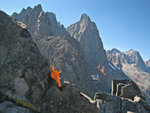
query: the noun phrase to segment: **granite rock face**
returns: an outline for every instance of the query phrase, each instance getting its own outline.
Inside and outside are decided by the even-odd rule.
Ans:
[[[67,30],[70,34],[73,37],[80,42],[84,49],[84,55],[85,59],[89,66],[92,73],[92,76],[91,76],[94,81],[95,87],[97,91],[101,91],[110,92],[111,88],[111,81],[114,79],[126,79],[128,78],[124,73],[113,66],[107,59],[105,50],[104,50],[102,42],[98,31],[95,23],[91,21],[91,19],[85,14],[84,13],[81,17],[80,21],[68,27]]]
[[[112,93],[113,95],[108,94],[106,93],[100,92],[96,93],[94,98],[98,108],[99,108],[100,112],[101,113],[149,113],[150,111],[150,106],[140,97],[141,95],[141,93],[138,87],[133,81],[125,80],[114,80],[113,82]],[[124,84],[125,85],[121,87],[123,88],[119,88],[116,86],[120,84],[120,83]],[[120,95],[116,95],[118,91],[122,93]],[[130,87],[128,87],[128,84],[130,84]],[[132,89],[132,93],[131,91],[131,87],[133,87]]]
[[[47,109],[48,111],[49,109],[50,113],[99,113],[99,111],[97,107],[96,109],[96,105],[91,103],[85,98],[81,95],[79,90],[73,86],[69,84],[64,84],[63,91],[61,91],[57,88],[55,87],[57,86],[53,86],[49,89],[47,91],[45,94],[45,98],[46,97],[44,102],[43,105],[42,113],[47,113]],[[46,107],[44,105],[50,105]]]
[[[47,58],[49,59],[51,65],[52,65],[58,70],[62,70],[62,77],[64,81],[68,81],[73,84],[75,84],[82,88],[89,96],[93,97],[93,96],[95,92],[94,86],[92,80],[90,76],[91,74],[87,64],[84,59],[84,57],[83,50],[79,42],[74,39],[73,37],[67,36],[49,36],[41,39],[39,44],[41,53]]]
[[[130,50],[126,52],[122,52],[116,49],[112,49],[112,50],[107,51],[107,56],[109,60],[114,66],[120,70],[121,70],[131,79],[137,84],[140,89],[144,94],[146,97],[147,102],[150,104],[150,97],[149,99],[150,95],[150,69],[144,62],[142,58],[139,53],[140,52],[138,52],[134,50]]]
[[[48,64],[48,60],[41,55],[40,51],[32,39],[29,31],[24,24],[13,19],[6,14],[0,10],[0,112],[5,113],[11,113],[9,112],[18,113],[33,113],[37,112],[46,113],[59,113],[71,111],[73,113],[93,113],[91,112],[99,113],[98,109],[82,96],[80,94],[78,89],[74,88],[75,86],[70,85],[66,85],[63,87],[63,91],[60,91],[56,83],[51,79],[49,79],[48,70],[49,65]],[[58,109],[61,108],[61,111]],[[79,106],[83,104],[83,106]],[[54,106],[56,107],[51,107]]]
[[[27,9],[22,9],[22,10],[19,14],[15,13],[12,14],[12,17],[22,22],[27,25],[30,30],[32,35],[35,42],[38,43],[38,40],[45,36],[63,36],[68,34],[68,33],[65,29],[63,25],[62,25],[58,22],[57,22],[55,14],[50,12],[44,12],[42,9],[41,5],[40,4],[38,5],[33,8],[28,7]]]
[[[97,71],[97,67],[99,64],[103,64],[107,63],[106,54],[104,48],[103,50],[103,45],[101,40],[95,23],[91,21],[89,17],[85,14],[83,14],[79,22],[76,23],[68,27],[67,30],[70,34],[70,35],[83,44],[84,49],[85,59],[89,65],[89,68],[90,66],[92,72],[95,73]]]
[[[113,80],[112,83],[112,95],[119,96],[130,99],[134,99],[135,96],[141,96],[141,92],[137,85],[131,80]]]
[[[5,90],[6,92],[11,91],[9,93],[17,95],[26,98],[34,97],[30,100],[34,103],[36,103],[39,99],[45,89],[39,87],[41,81],[42,81],[47,78],[44,76],[47,74],[48,68],[48,61],[41,55],[39,50],[38,48],[33,41],[31,37],[24,37],[20,34],[23,33],[24,35],[23,31],[25,31],[25,34],[30,34],[28,30],[24,27],[21,27],[19,23],[1,11],[0,14],[0,65],[0,85],[1,89]],[[36,89],[34,92],[32,90]],[[27,35],[30,36],[32,35]]]
[[[95,90],[94,86],[93,85],[92,80],[90,77],[91,74],[87,64],[84,59],[84,55],[83,50],[80,43],[78,42],[73,38],[69,36],[69,34],[62,25],[59,24],[56,19],[55,14],[48,12],[44,13],[41,7],[41,5],[37,5],[33,9],[28,7],[27,9],[23,9],[20,14],[13,13],[12,17],[17,19],[25,23],[31,31],[34,38],[33,38],[37,45],[40,50],[41,54],[49,60],[50,65],[53,65],[56,69],[61,70],[62,70],[62,76],[63,80],[71,82],[72,84],[76,84],[80,86],[86,93],[92,97],[94,96]],[[25,18],[29,15],[29,19]]]

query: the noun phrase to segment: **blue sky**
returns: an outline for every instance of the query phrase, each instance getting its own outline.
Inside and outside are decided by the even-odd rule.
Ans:
[[[0,2],[0,10],[2,10],[6,12],[6,13],[10,15],[14,12],[20,12],[23,8],[27,8],[28,6],[33,7],[38,4],[42,5],[44,11],[54,12],[56,15],[58,21],[59,21],[66,27],[78,21],[83,13],[86,13],[91,19],[91,20],[95,22],[98,28],[104,47],[106,50],[114,48],[116,48],[122,51],[127,51],[131,49],[133,49],[139,51],[144,60],[146,60],[150,59],[150,5],[150,0],[4,0]]]

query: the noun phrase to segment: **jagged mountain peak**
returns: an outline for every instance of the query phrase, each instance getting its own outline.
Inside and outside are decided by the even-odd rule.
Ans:
[[[133,49],[130,49],[130,50],[123,53],[128,54],[132,54],[139,55],[139,52]]]
[[[91,22],[91,21],[90,17],[86,14],[85,13],[83,14],[82,15],[79,22],[81,23],[84,22]]]
[[[25,9],[24,7],[21,11],[20,14],[22,14],[29,13],[32,9],[33,12],[31,13],[36,13],[34,12],[40,13],[42,10],[43,12],[41,4],[36,5],[38,6],[34,6],[34,8],[28,7]]]
[[[66,31],[66,30],[63,25],[60,24],[60,22],[57,22],[56,15],[54,13],[50,12],[45,12],[42,10],[42,6],[39,4],[33,8],[29,7],[26,9],[22,9],[22,10],[19,14],[15,13],[13,13],[12,17],[26,24],[30,30],[32,34],[34,41],[37,42],[42,38],[44,37],[42,36],[62,36],[70,34]]]
[[[95,23],[91,21],[89,16],[86,14],[82,14],[82,15],[79,21],[74,24],[73,24],[67,28],[67,30],[70,34],[73,37],[83,44],[84,48],[84,51],[85,59],[89,65],[92,71],[92,72],[96,72],[97,68],[97,65],[100,64],[104,64],[104,62],[107,62],[106,56],[101,39],[99,35],[99,33]]]
[[[115,54],[113,55],[121,53],[118,49],[114,48],[112,50],[108,50],[107,53],[110,54]]]
[[[42,8],[41,4],[38,4],[38,5],[33,8],[36,9],[42,10]]]

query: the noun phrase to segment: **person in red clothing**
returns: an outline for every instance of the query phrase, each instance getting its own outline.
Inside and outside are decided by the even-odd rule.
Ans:
[[[52,79],[53,79],[57,82],[58,86],[60,89],[61,90],[62,90],[62,86],[60,80],[59,73],[60,75],[61,71],[57,72],[59,71],[55,70],[53,66],[50,67],[51,71],[50,75]]]

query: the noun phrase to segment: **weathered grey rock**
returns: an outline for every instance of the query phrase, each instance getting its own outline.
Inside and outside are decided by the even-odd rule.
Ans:
[[[40,53],[39,49],[33,41],[31,37],[25,38],[20,35],[20,32],[24,29],[29,32],[27,28],[23,24],[18,22],[10,17],[6,14],[0,10],[0,68],[0,112],[5,113],[34,113],[39,110],[43,113],[65,113],[72,110],[72,113],[82,113],[80,112],[86,113],[91,112],[99,113],[99,112],[95,105],[90,104],[88,100],[79,94],[79,90],[77,90],[71,85],[64,87],[62,93],[59,89],[57,85],[52,79],[49,79],[48,70],[49,65],[48,64],[48,60],[43,57]],[[77,105],[82,105],[82,101],[84,104],[82,107]],[[33,112],[30,111],[31,108]],[[61,108],[61,110],[58,109]]]
[[[26,95],[25,94],[29,89],[29,87],[25,81],[24,78],[18,78],[20,77],[16,78],[15,77],[14,83],[14,87],[16,91],[17,94],[22,96]]]
[[[121,95],[121,91],[123,90],[121,90],[123,86],[124,86],[126,85],[122,83],[118,83],[120,84],[117,84],[117,87],[116,96],[120,96]]]
[[[138,87],[133,81],[129,80],[113,80],[112,83],[112,95],[105,93],[99,92],[95,94],[94,99],[100,111],[100,113],[131,113],[129,112],[138,113],[148,113],[150,112],[150,108],[146,102],[140,97],[138,97],[141,96],[141,93]],[[135,95],[140,95],[138,96]]]
[[[149,113],[149,109],[150,110],[148,106],[146,106],[142,103],[141,105],[140,102],[136,102],[132,100],[123,98],[121,97],[115,96],[105,93],[98,92],[100,93],[96,93],[94,98],[96,102],[98,109],[99,107],[100,113],[127,113],[127,112],[131,113],[129,112],[133,113],[131,112],[136,113]]]
[[[101,40],[95,23],[91,21],[89,17],[85,14],[83,14],[79,22],[76,23],[68,27],[67,30],[70,34],[73,37],[83,44],[84,49],[85,59],[89,65],[92,72],[95,73],[97,69],[98,64],[103,64],[107,62],[105,50],[103,49],[103,45]]]
[[[99,91],[101,91],[110,92],[111,88],[111,81],[114,79],[127,79],[128,77],[121,71],[120,71],[108,62],[106,55],[106,53],[103,47],[103,45],[97,28],[95,23],[91,21],[91,19],[85,14],[84,13],[81,17],[80,21],[73,24],[68,27],[67,30],[70,34],[73,37],[80,42],[84,49],[84,54],[85,60],[88,64],[93,75],[99,75],[99,76],[98,80],[94,80],[96,90]]]
[[[114,95],[119,96],[115,94],[118,92],[117,91],[117,85],[120,84],[126,84],[130,81],[128,80],[113,80],[112,83],[112,90],[111,94]]]
[[[21,33],[25,34],[22,32],[24,31],[28,34],[29,32],[25,26],[16,21],[4,13],[4,12],[0,11],[0,58],[1,62],[0,67],[0,89],[3,93],[11,98],[17,98],[19,97],[23,99],[27,100],[36,105],[40,105],[41,104],[39,100],[41,99],[41,96],[46,89],[42,89],[40,86],[40,81],[47,79],[48,65],[48,60],[47,60],[41,55],[39,50],[35,43],[33,41],[31,37],[26,38],[22,37]],[[31,77],[27,78],[23,75],[28,72],[29,68],[31,70],[28,76],[30,76]],[[37,89],[39,90],[33,90],[33,88]],[[33,97],[31,96],[35,97],[36,94],[36,98],[31,98]],[[49,85],[46,82],[47,86]],[[5,90],[3,92],[2,88],[3,89]],[[16,97],[13,96],[16,95]]]
[[[26,108],[14,105],[12,102],[5,101],[2,103],[0,103],[0,112],[3,113],[34,113],[34,112]]]
[[[150,106],[144,101],[146,100],[144,100],[140,97],[139,96],[135,96],[134,98],[134,102],[137,103],[137,107],[138,105],[137,109],[142,112],[142,110],[146,110],[145,109],[149,112],[150,112]],[[142,106],[143,107],[140,106],[141,104]],[[140,105],[139,106],[139,104],[140,104]]]
[[[37,44],[38,44],[38,40],[45,36],[63,36],[69,33],[65,30],[65,29],[63,25],[61,25],[58,21],[57,23],[56,17],[54,13],[48,12],[45,13],[42,9],[41,5],[40,4],[38,5],[33,8],[28,7],[27,9],[23,9],[19,14],[15,13],[12,14],[12,17],[26,24],[30,30],[32,34],[32,37]]]
[[[87,64],[84,59],[83,49],[82,48],[79,42],[74,39],[73,37],[67,36],[57,36],[59,37],[53,36],[48,36],[50,37],[45,37],[41,39],[39,44],[41,53],[47,58],[49,59],[50,64],[54,66],[57,70],[62,70],[61,76],[64,81],[68,81],[72,84],[75,84],[82,88],[85,93],[92,97],[94,96],[95,91],[93,83],[93,81],[90,76],[91,74]]]
[[[97,109],[95,105],[95,104],[90,103],[86,98],[83,98],[85,97],[81,95],[79,90],[73,86],[68,84],[65,84],[63,88],[63,91],[61,91],[57,88],[54,86],[53,86],[48,90],[47,91],[45,95],[46,99],[45,97],[45,103],[44,101],[43,106],[45,105],[45,104],[50,106],[47,107],[43,107],[42,112],[42,113],[46,113],[47,109],[50,109],[52,113],[67,113],[65,112],[72,113],[99,113],[98,107]]]
[[[126,98],[134,100],[134,98],[136,95],[140,95],[138,96],[142,95],[140,90],[136,84],[131,80],[113,80],[112,83],[112,94],[116,96],[120,96]]]
[[[129,84],[122,87],[121,91],[121,95],[119,95],[125,98],[133,99],[136,95],[141,95],[141,92],[138,87],[135,86],[131,83],[129,83]]]

